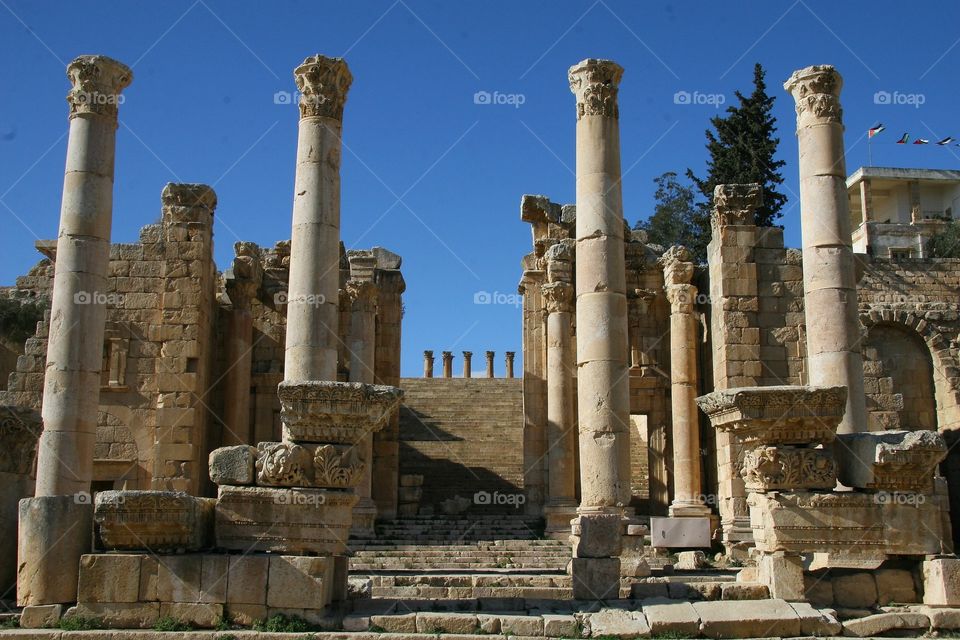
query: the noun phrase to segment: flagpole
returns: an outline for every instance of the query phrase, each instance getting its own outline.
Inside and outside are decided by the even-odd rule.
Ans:
[[[872,136],[868,136],[868,166],[873,166],[872,163]]]

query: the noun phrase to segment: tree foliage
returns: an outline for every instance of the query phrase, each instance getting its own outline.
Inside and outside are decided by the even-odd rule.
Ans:
[[[954,221],[947,225],[938,233],[928,240],[926,246],[926,253],[928,257],[935,258],[960,258],[960,223]]]

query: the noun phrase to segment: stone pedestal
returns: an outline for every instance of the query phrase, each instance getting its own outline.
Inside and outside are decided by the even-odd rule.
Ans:
[[[89,493],[93,469],[93,455],[96,433],[107,296],[106,277],[109,263],[115,143],[120,92],[132,82],[132,71],[121,63],[104,56],[79,56],[68,65],[67,74],[72,86],[67,98],[70,108],[70,123],[50,317],[50,327],[43,392],[42,411],[44,426],[39,445],[36,487],[37,497]]]
[[[817,386],[845,386],[848,390],[845,416],[839,428],[840,433],[867,431],[864,381],[854,259],[844,157],[842,111],[839,99],[842,83],[840,75],[831,65],[817,65],[795,71],[783,86],[796,101],[803,257],[804,305],[806,326],[809,384]]]
[[[92,550],[93,506],[81,493],[79,496],[44,496],[20,500],[19,508],[17,601],[19,606],[26,606],[73,603],[77,598],[78,568],[81,555]]]

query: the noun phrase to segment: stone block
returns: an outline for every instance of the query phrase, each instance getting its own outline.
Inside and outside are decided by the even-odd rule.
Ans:
[[[417,613],[406,613],[408,614],[384,615],[374,615],[370,616],[370,621],[371,627],[381,629],[386,633],[406,633],[413,634],[417,633]]]
[[[960,606],[960,559],[952,558],[939,558],[924,561],[922,567],[924,593],[923,598],[924,604],[939,606]]]
[[[771,597],[792,601],[804,601],[805,592],[804,575],[801,559],[797,556],[777,554],[765,554],[759,558],[757,570],[758,581],[767,587]]]
[[[199,602],[206,603],[217,603],[224,604],[227,600],[228,576],[228,568],[230,556],[206,554],[201,557],[201,576]]]
[[[202,566],[202,556],[197,553],[187,555],[167,555],[158,557],[157,592],[158,601],[165,602],[190,603],[199,602],[201,586]]]
[[[267,595],[267,606],[279,608],[306,608],[323,609],[331,602],[334,567],[331,557],[270,556]]]
[[[844,635],[860,637],[873,637],[882,635],[894,630],[901,631],[927,631],[930,626],[930,620],[926,615],[914,612],[897,612],[895,613],[883,613],[844,621],[843,626]]]
[[[767,585],[760,584],[740,583],[735,582],[721,585],[721,600],[760,600],[768,598],[770,594]]]
[[[805,602],[793,602],[789,604],[801,620],[801,635],[819,637],[836,636],[841,633],[842,625],[831,610],[820,610]]]
[[[699,632],[700,621],[699,616],[693,606],[687,602],[658,598],[642,601],[642,610],[648,622],[651,632],[655,636],[670,635],[676,637],[696,637]]]
[[[708,566],[705,552],[697,550],[698,551],[683,551],[678,554],[678,560],[674,564],[674,569],[682,571],[693,571],[702,569]]]
[[[139,601],[140,579],[140,572],[142,556],[130,554],[88,554],[81,557],[79,574],[78,601],[84,603],[133,603]]]
[[[211,452],[208,460],[210,480],[219,485],[252,485],[255,481],[255,462],[257,454],[257,448],[247,445],[238,445],[218,448]]]
[[[344,631],[351,632],[364,632],[369,630],[371,626],[371,617],[355,613],[344,616],[341,625]]]
[[[229,562],[227,584],[227,594],[226,603],[231,604],[266,605],[267,580],[270,557],[263,555],[229,556]]]
[[[481,634],[499,634],[501,629],[500,624],[500,618],[496,615],[479,613],[477,615],[479,630]]]
[[[464,613],[418,612],[416,616],[416,628],[418,633],[427,633],[431,634],[440,633],[467,634],[474,634],[478,628],[477,614]]]
[[[960,629],[960,609],[953,608],[923,607],[917,610],[929,617],[931,630],[955,630]]]
[[[159,603],[80,603],[72,610],[75,617],[94,618],[100,620],[105,627],[110,628],[123,629],[150,628],[155,625],[159,617]]]
[[[668,599],[668,582],[635,582],[631,587],[631,598],[636,599]]]
[[[915,603],[919,601],[913,575],[910,571],[903,569],[878,569],[874,574],[877,588],[878,604],[884,606],[894,603]]]
[[[872,608],[877,603],[877,591],[875,579],[872,574],[865,572],[858,572],[847,575],[835,575],[832,579],[835,603],[839,607],[854,609],[861,608]]]
[[[258,620],[262,621],[267,619],[267,606],[258,604],[242,604],[228,603],[225,607],[225,616],[231,623],[243,626],[251,626]]]
[[[294,553],[315,553],[325,555],[341,555],[345,553],[352,516],[352,509],[359,498],[354,494],[320,489],[220,486],[215,513],[215,527],[217,547],[243,551],[266,551]]]
[[[591,637],[614,637],[626,640],[643,637],[650,637],[651,630],[644,613],[619,609],[607,608],[594,613],[588,614],[586,623],[589,627]]]
[[[499,615],[500,621],[501,634],[509,636],[543,636],[543,620],[540,616],[530,615]]]
[[[20,606],[69,603],[76,602],[80,559],[92,546],[93,507],[89,501],[89,496],[84,500],[78,500],[74,495],[27,498],[19,501],[17,601]]]
[[[159,563],[156,556],[144,555],[141,557],[139,593],[138,600],[144,602],[158,601],[157,588],[159,573]]]
[[[554,614],[545,614],[542,616],[543,626],[543,636],[554,638],[574,638],[579,636],[580,629],[578,622],[574,615]],[[499,633],[498,629],[495,633]]]
[[[56,628],[63,614],[63,605],[59,604],[53,604],[49,605],[36,605],[24,607],[21,612],[19,620],[19,627],[26,629]]]
[[[619,594],[620,574],[620,558],[572,558],[569,566],[569,570],[573,580],[573,598],[580,600],[599,600],[617,598]]]
[[[843,434],[839,436],[844,446],[835,447],[841,483],[849,487],[894,492],[915,492],[928,494],[933,492],[933,478],[936,467],[947,455],[947,446],[942,436],[934,431],[915,431],[892,430],[885,431]]]
[[[223,605],[218,603],[165,603],[160,603],[160,618],[168,617],[190,626],[202,628],[213,628],[224,615]]]
[[[828,607],[834,604],[833,588],[832,583],[828,575],[819,576],[807,575],[804,578],[805,599],[813,605],[824,607]]]
[[[573,522],[573,557],[578,558],[607,558],[620,555],[622,546],[622,531],[624,527],[623,516],[616,514],[591,514],[578,516]]]
[[[696,602],[692,605],[699,615],[701,622],[700,631],[701,635],[712,638],[750,638],[793,637],[800,636],[801,622],[795,610],[786,601],[778,599],[760,601],[730,601]]]
[[[94,518],[100,542],[107,550],[147,550],[158,552],[182,550],[195,551],[210,545],[214,503],[212,499],[195,497],[182,492],[156,491],[105,491],[97,494]]]

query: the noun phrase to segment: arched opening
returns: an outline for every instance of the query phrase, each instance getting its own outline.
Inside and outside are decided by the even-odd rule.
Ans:
[[[867,396],[868,422],[870,431],[887,429],[934,430],[938,429],[936,394],[933,363],[928,347],[916,332],[893,325],[880,324],[870,327],[863,351],[864,361],[865,387]]]

